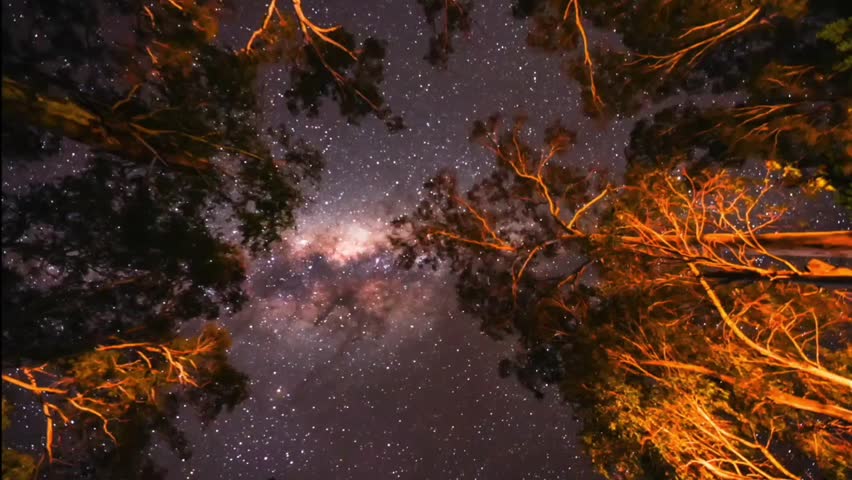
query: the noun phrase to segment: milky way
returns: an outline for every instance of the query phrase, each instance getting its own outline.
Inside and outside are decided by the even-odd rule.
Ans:
[[[525,45],[526,25],[510,17],[509,5],[477,5],[472,34],[459,40],[446,70],[435,70],[424,59],[429,31],[415,1],[357,2],[315,2],[314,18],[326,25],[341,23],[362,39],[369,34],[389,42],[383,91],[390,106],[404,117],[409,130],[390,136],[379,121],[368,119],[358,126],[347,126],[330,107],[317,118],[289,117],[282,98],[287,71],[266,71],[264,87],[270,115],[322,150],[328,162],[322,184],[300,214],[299,227],[282,244],[254,263],[249,283],[254,299],[247,309],[224,323],[234,332],[233,364],[251,376],[251,398],[203,429],[188,412],[182,422],[192,438],[194,456],[182,463],[163,451],[158,456],[170,469],[171,478],[443,478],[594,478],[589,462],[582,455],[571,413],[554,392],[539,401],[513,380],[497,378],[497,362],[515,349],[512,339],[497,342],[479,332],[476,320],[458,311],[451,276],[441,272],[406,272],[397,270],[385,239],[389,220],[415,205],[421,184],[441,168],[453,168],[465,182],[491,170],[493,160],[466,140],[473,121],[496,112],[529,114],[531,131],[558,117],[579,131],[578,147],[565,160],[592,168],[619,170],[630,123],[618,121],[604,129],[581,117],[579,88],[563,74],[561,59],[532,52]],[[223,30],[233,43],[244,42],[266,9],[262,1],[242,4]]]
[[[577,427],[566,408],[552,396],[540,402],[515,383],[496,377],[496,361],[511,351],[511,343],[500,344],[478,333],[475,320],[457,312],[451,285],[444,279],[393,270],[388,254],[368,255],[341,265],[315,253],[278,259],[253,275],[254,304],[226,323],[234,331],[233,364],[251,376],[251,397],[231,413],[224,414],[202,430],[188,410],[184,426],[189,431],[195,453],[187,462],[169,464],[170,454],[163,454],[172,478],[527,478],[583,478],[590,469],[579,453],[574,436]]]

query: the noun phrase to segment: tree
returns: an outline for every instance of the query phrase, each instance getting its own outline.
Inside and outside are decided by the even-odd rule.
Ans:
[[[3,379],[38,394],[51,429],[75,416],[81,420],[61,435],[77,441],[66,443],[54,463],[49,443],[40,474],[55,477],[153,477],[163,472],[142,456],[152,430],[164,431],[179,455],[189,454],[170,418],[182,398],[198,403],[206,420],[244,398],[246,378],[226,363],[224,334],[216,332],[215,348],[186,354],[185,360],[164,358],[189,348],[176,337],[177,325],[188,320],[212,320],[241,308],[247,298],[243,288],[248,257],[264,250],[294,224],[294,211],[306,202],[304,192],[318,181],[323,159],[318,151],[263,115],[264,99],[258,91],[261,73],[268,64],[284,62],[291,72],[284,94],[293,113],[316,114],[324,100],[331,99],[350,124],[374,115],[393,132],[404,126],[384,103],[379,87],[383,79],[384,42],[369,38],[360,43],[341,27],[316,25],[297,0],[286,9],[273,0],[245,45],[228,45],[217,36],[224,7],[218,2],[184,0],[102,2],[98,6],[33,0],[27,4],[31,16],[14,21],[4,16],[3,69],[3,173],[40,164],[55,177],[18,179],[3,191],[3,366],[25,374]],[[190,368],[199,369],[175,391],[173,369]],[[64,380],[50,392],[38,391],[53,374]],[[4,479],[7,461],[27,466],[23,459],[4,453]],[[106,37],[109,24],[123,30],[122,38]],[[116,343],[135,346],[120,351]]]
[[[607,351],[619,370],[605,390],[597,390],[596,427],[616,432],[639,452],[651,450],[682,478],[801,478],[819,470],[827,478],[843,478],[850,446],[848,436],[852,414],[847,401],[849,385],[848,354],[842,345],[848,335],[848,292],[827,292],[818,288],[766,283],[742,287],[720,294],[713,286],[704,293],[719,297],[718,305],[736,305],[719,309],[720,323],[709,312],[695,309],[695,299],[686,304],[692,311],[677,308],[661,294],[654,295],[655,303],[639,302],[639,307],[613,323],[620,331]],[[606,458],[608,445],[591,440],[592,449],[610,470],[638,470],[627,462]],[[688,289],[679,286],[668,299],[679,300]],[[811,461],[819,467],[809,469]]]
[[[119,475],[123,478],[150,478],[161,473],[151,461],[138,453],[147,449],[154,430],[161,434],[182,458],[190,454],[186,441],[170,420],[181,403],[197,406],[203,423],[211,420],[224,408],[231,409],[247,396],[247,377],[228,366],[226,353],[231,341],[226,331],[211,325],[195,338],[175,340],[166,345],[147,342],[114,343],[97,347],[94,351],[61,359],[36,367],[22,367],[17,375],[3,375],[4,382],[30,392],[41,405],[45,423],[45,454],[39,464],[51,465],[51,475],[92,476]],[[104,442],[112,444],[111,451],[103,452]]]
[[[612,231],[639,237],[629,252],[606,259],[600,270],[603,288],[630,308],[618,308],[618,316],[603,320],[611,335],[605,354],[615,366],[615,381],[599,390],[593,411],[600,428],[618,431],[620,438],[630,438],[636,450],[650,449],[681,477],[800,478],[805,475],[810,461],[828,478],[842,478],[849,450],[848,433],[852,423],[852,410],[846,398],[852,382],[848,368],[849,298],[846,290],[829,290],[809,283],[826,284],[824,275],[834,276],[848,286],[852,270],[811,258],[815,254],[848,256],[851,233],[843,232],[832,240],[818,232],[822,245],[816,250],[799,241],[794,249],[762,240],[774,238],[760,232],[777,228],[784,214],[763,200],[772,193],[769,178],[750,188],[747,181],[716,173],[696,182],[688,175],[659,174],[648,177],[632,199],[630,194],[621,197]],[[712,231],[732,231],[740,240],[739,245],[716,243]],[[607,445],[599,443],[592,447],[605,457]],[[608,470],[639,469],[623,464]],[[843,248],[834,252],[825,240]],[[606,309],[598,309],[594,314],[606,317]],[[788,277],[807,284],[789,283]]]
[[[454,52],[453,39],[456,32],[469,34],[472,26],[471,21],[471,10],[475,2],[469,0],[417,0],[422,7],[426,22],[432,31],[432,35],[429,40],[429,49],[424,58],[431,64],[439,68],[446,69],[449,55]]]
[[[850,205],[852,166],[850,103],[850,69],[842,67],[848,63],[848,27],[843,8],[832,2],[799,0],[779,1],[690,1],[644,0],[632,3],[590,0],[526,0],[513,2],[512,16],[529,21],[528,44],[533,48],[565,58],[565,70],[580,84],[586,113],[592,117],[607,119],[638,114],[648,105],[682,93],[740,94],[741,98],[734,106],[697,106],[687,103],[668,108],[651,119],[642,120],[633,132],[628,161],[668,161],[667,168],[686,161],[699,170],[712,161],[730,166],[755,157],[771,160],[785,171],[788,185],[806,185],[809,191],[833,190],[845,205]],[[589,40],[586,27],[619,34],[623,47]],[[655,146],[666,145],[663,153]]]
[[[286,94],[293,110],[317,113],[322,97],[331,96],[351,123],[372,112],[394,130],[403,126],[384,105],[379,90],[384,49],[380,41],[368,39],[356,50],[354,37],[341,28],[314,25],[298,0],[292,1],[292,16],[272,1],[261,26],[241,48],[224,47],[216,38],[222,7],[215,3],[165,0],[154,4],[107,2],[102,10],[33,1],[30,7],[41,16],[5,28],[3,98],[4,162],[37,161],[54,162],[82,152],[90,160],[78,162],[86,174],[68,176],[58,185],[46,184],[4,193],[4,311],[8,320],[3,342],[14,353],[3,360],[82,350],[102,342],[110,334],[137,335],[166,332],[179,320],[201,316],[214,319],[222,309],[234,311],[242,302],[243,263],[241,246],[255,253],[279,238],[281,230],[294,225],[293,211],[305,201],[301,191],[316,182],[323,162],[319,152],[264,119],[256,87],[259,69],[272,62],[286,61],[291,67],[291,84]],[[100,37],[104,20],[134,23],[131,42],[118,44]],[[46,38],[46,44],[27,45],[22,38]]]
[[[759,179],[731,177],[726,171],[704,171],[697,178],[684,171],[650,171],[638,185],[604,186],[598,174],[581,175],[553,160],[573,142],[575,135],[557,124],[546,131],[544,149],[534,150],[523,143],[521,121],[502,133],[497,117],[475,124],[473,135],[495,154],[495,172],[462,194],[448,172],[426,183],[428,196],[412,215],[398,219],[392,240],[405,266],[448,264],[458,275],[458,295],[465,309],[481,318],[485,330],[495,334],[518,332],[522,354],[501,363],[501,374],[513,374],[540,397],[542,384],[557,383],[585,423],[584,437],[595,464],[611,478],[713,477],[738,478],[796,478],[803,473],[803,459],[811,459],[825,475],[839,477],[846,465],[852,416],[847,399],[852,380],[850,372],[848,292],[824,287],[852,281],[852,270],[814,258],[848,257],[852,252],[852,232],[779,232],[786,212],[783,204],[767,200],[782,179],[776,172]]]
[[[711,161],[731,165],[753,157],[768,158],[785,171],[788,185],[806,184],[813,191],[827,188],[838,192],[842,203],[849,204],[850,154],[849,71],[834,66],[843,64],[843,22],[828,23],[840,14],[836,7],[819,1],[755,2],[743,6],[732,2],[663,2],[652,0],[635,3],[585,2],[594,25],[619,32],[627,51],[599,49],[591,56],[597,59],[597,80],[588,72],[588,47],[583,60],[569,60],[568,70],[582,86],[587,112],[595,116],[636,114],[647,102],[661,100],[678,92],[741,92],[745,98],[734,107],[680,105],[660,113],[653,121],[643,120],[632,133],[629,161],[666,158],[668,168],[680,162],[699,163],[698,170]],[[562,31],[565,27],[553,18],[551,2],[533,2],[520,9],[548,32]],[[556,51],[574,49],[573,42],[538,41],[541,35],[530,34],[530,45]],[[671,150],[663,152],[650,146],[663,144]],[[829,48],[827,42],[838,44],[838,49]],[[541,17],[553,19],[542,23]]]
[[[341,114],[351,123],[357,123],[359,118],[371,113],[384,121],[389,131],[394,132],[405,128],[401,117],[393,115],[391,110],[386,106],[378,88],[383,79],[383,61],[385,53],[385,43],[371,37],[365,39],[361,47],[356,50],[354,37],[339,26],[331,27],[321,27],[313,23],[304,12],[301,0],[292,0],[291,4],[294,16],[283,13],[276,0],[271,0],[261,27],[253,33],[242,52],[260,61],[287,61],[291,66],[291,85],[286,94],[288,107],[294,114],[305,110],[310,115],[318,115],[321,97],[330,96],[338,103]]]

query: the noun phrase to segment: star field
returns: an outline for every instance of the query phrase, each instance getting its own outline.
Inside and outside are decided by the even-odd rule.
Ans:
[[[540,402],[514,382],[497,379],[496,364],[501,355],[511,354],[511,344],[497,343],[478,332],[475,320],[458,312],[450,282],[419,274],[393,271],[388,254],[368,255],[342,265],[326,260],[320,252],[305,256],[294,254],[253,274],[256,299],[253,305],[227,322],[236,340],[230,356],[236,367],[251,375],[251,397],[230,414],[223,414],[202,430],[187,411],[187,425],[195,454],[187,462],[170,465],[172,478],[506,478],[563,478],[588,478],[590,467],[581,457],[574,438],[577,425],[554,395]]]

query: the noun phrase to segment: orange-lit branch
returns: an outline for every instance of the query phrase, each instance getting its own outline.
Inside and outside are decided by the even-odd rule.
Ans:
[[[200,371],[195,360],[215,352],[220,343],[216,337],[202,333],[191,348],[174,348],[168,345],[143,342],[109,345],[96,348],[97,355],[86,355],[77,361],[104,363],[98,370],[108,372],[99,383],[92,384],[93,380],[89,378],[82,383],[79,379],[71,377],[52,381],[46,385],[40,384],[37,375],[53,377],[44,366],[33,368],[22,368],[21,372],[28,381],[23,381],[10,375],[2,375],[3,381],[32,392],[42,404],[42,410],[46,423],[45,449],[49,461],[54,462],[54,447],[56,443],[56,415],[67,425],[75,414],[97,418],[105,435],[115,443],[119,443],[110,429],[110,421],[121,417],[136,403],[156,404],[156,389],[173,384],[200,387],[195,374]],[[97,356],[105,352],[111,353],[108,357]],[[133,359],[137,359],[119,363],[119,359]],[[112,395],[113,391],[121,392],[120,396]]]
[[[326,27],[321,27],[313,23],[304,12],[301,0],[291,0],[305,42],[314,48],[321,61],[339,83],[344,80],[341,74],[329,66],[317,45],[315,38],[344,52],[354,60],[358,59],[357,54],[329,36],[328,34],[340,29],[340,26]],[[270,0],[262,25],[253,33],[244,49],[246,53],[251,53],[254,42],[266,32],[275,16],[282,25],[287,21],[278,8],[277,0]]]
[[[741,329],[737,322],[728,312],[723,305],[721,300],[713,288],[706,279],[701,276],[701,272],[695,265],[690,263],[689,266],[692,273],[697,277],[708,298],[732,333],[750,349],[778,367],[786,368],[812,376],[846,390],[852,396],[852,378],[848,378],[839,373],[833,372],[811,361],[802,361],[780,353],[755,341]]]
[[[783,212],[763,204],[763,200],[771,189],[769,178],[752,194],[734,184],[725,171],[701,178],[700,184],[684,172],[680,178],[664,175],[661,182],[643,184],[649,203],[647,211],[638,215],[630,211],[620,212],[620,219],[624,226],[617,238],[625,247],[649,256],[692,264],[710,276],[729,274],[769,279],[795,279],[809,281],[832,280],[852,277],[848,270],[836,269],[827,272],[804,270],[782,256],[823,256],[852,257],[852,231],[825,232],[790,232],[770,233],[764,232],[779,221]]]
[[[826,422],[824,428],[835,429],[842,434],[848,428],[852,412],[842,407],[784,393],[775,388],[760,390],[749,384],[753,379],[738,380],[732,375],[721,374],[707,367],[665,359],[660,359],[650,346],[637,344],[645,355],[650,355],[650,359],[640,359],[623,352],[615,354],[621,366],[633,373],[655,379],[657,389],[669,390],[670,394],[661,396],[661,403],[649,406],[635,419],[647,433],[646,441],[652,441],[666,460],[685,477],[701,476],[697,471],[704,469],[721,478],[752,479],[798,478],[771,452],[774,432],[771,418],[765,440],[758,441],[755,426],[739,413],[714,400],[703,397],[694,391],[693,374],[712,377],[734,387],[760,405],[768,400],[779,407],[789,407],[805,412],[827,415],[836,419]],[[657,345],[663,356],[668,357],[674,354],[670,346]],[[662,368],[660,372],[650,372],[648,368]]]
[[[445,237],[457,241],[500,251],[513,252],[517,250],[510,245],[487,242],[467,238],[455,233],[444,230],[430,229],[428,233],[431,235],[436,235]]]
[[[2,379],[7,382],[25,389],[28,390],[37,395],[40,395],[44,393],[63,394],[69,393],[66,390],[48,387],[41,387],[23,382],[8,375],[3,374]]]
[[[250,53],[252,50],[254,42],[263,35],[268,28],[274,16],[277,16],[278,20],[283,24],[286,23],[285,19],[278,9],[277,4],[277,0],[270,0],[267,10],[267,12],[261,27],[254,31],[251,36],[244,49],[245,53]]]
[[[522,265],[519,271],[516,273],[513,272],[513,282],[512,287],[513,297],[517,299],[517,295],[521,279],[531,261],[546,245],[542,244],[535,247],[530,251]]]
[[[787,103],[789,104],[765,105],[757,105],[745,107],[741,107],[732,109],[733,115],[736,118],[745,118],[738,126],[743,126],[789,108],[799,105],[799,103]]]
[[[575,230],[575,226],[580,217],[590,209],[596,204],[602,200],[610,191],[610,187],[604,188],[604,190],[591,200],[587,202],[577,210],[572,218],[567,225],[567,229],[573,231]]]
[[[603,106],[603,102],[597,91],[594,74],[594,68],[589,49],[587,34],[582,22],[579,0],[569,0],[563,15],[563,21],[567,20],[571,13],[572,7],[574,12],[575,24],[581,36],[584,54],[584,63],[587,68],[589,77],[589,85],[591,97],[596,108]]]
[[[157,65],[159,62],[159,58],[153,53],[152,49],[148,46],[146,46],[145,49],[148,55],[151,60],[152,64]]]
[[[184,11],[184,7],[174,0],[167,0],[167,4],[168,3],[180,11]]]
[[[314,38],[315,35],[322,43],[326,43],[338,49],[346,54],[354,60],[358,61],[358,56],[356,53],[332,38],[328,34],[333,32],[341,28],[340,26],[326,27],[320,27],[312,22],[305,14],[302,5],[302,0],[291,0],[305,41],[315,52],[318,58],[324,67],[333,77],[341,90],[348,88],[359,98],[365,102],[374,112],[380,113],[382,108],[359,89],[348,83],[345,77],[328,63],[321,49]]]
[[[782,71],[774,76],[763,77],[765,81],[775,84],[788,92],[797,91],[803,91],[802,87],[795,85],[802,81],[802,76],[805,74],[813,71],[815,67],[811,65],[782,65],[777,68]]]
[[[310,35],[312,33],[324,42],[334,46],[348,55],[354,60],[358,58],[356,54],[344,46],[327,35],[341,28],[340,26],[328,27],[320,27],[310,21],[304,13],[302,6],[302,0],[292,0],[293,6],[300,23],[300,27],[305,36],[306,40],[312,43]]]
[[[788,423],[792,417],[806,423],[805,448],[818,449],[831,445],[833,459],[851,451],[852,413],[847,400],[852,394],[852,383],[841,357],[825,355],[826,348],[837,354],[833,342],[843,338],[852,324],[847,293],[776,281],[780,279],[820,280],[832,275],[852,283],[852,271],[811,260],[807,268],[784,257],[793,255],[843,257],[852,252],[852,232],[770,232],[784,212],[765,203],[772,183],[768,177],[762,182],[737,182],[722,171],[693,178],[685,172],[676,177],[665,173],[648,176],[640,187],[644,193],[637,208],[630,198],[617,213],[619,226],[614,231],[615,240],[625,249],[659,260],[651,265],[664,271],[647,284],[665,292],[662,303],[675,298],[697,298],[697,305],[663,307],[659,301],[640,311],[633,330],[623,338],[625,346],[608,350],[612,358],[626,371],[655,380],[654,404],[632,419],[670,464],[677,467],[682,477],[761,478],[797,478],[773,452],[774,419]],[[710,283],[715,274],[752,275],[757,280],[734,288]],[[706,351],[695,352],[696,344],[670,341],[684,328],[692,331],[679,333],[707,340]],[[715,391],[721,389],[750,405],[742,412],[740,404],[722,401]],[[720,320],[721,329],[700,312],[710,306]],[[764,114],[766,110],[753,110],[748,117]]]
[[[749,130],[736,139],[735,143],[748,138],[760,142],[767,142],[772,140],[773,147],[771,151],[773,158],[776,154],[779,141],[779,137],[782,133],[809,127],[805,113],[793,113],[786,110],[800,105],[800,102],[774,105],[763,105],[735,108],[731,110],[733,118],[742,119],[736,128],[750,126]],[[780,112],[784,112],[783,115],[771,117]],[[830,134],[830,130],[822,134]]]
[[[516,298],[523,277],[532,265],[537,255],[547,246],[567,240],[586,238],[596,239],[597,235],[589,235],[578,229],[578,222],[583,216],[606,197],[613,190],[608,187],[578,208],[574,213],[570,221],[566,222],[561,216],[561,210],[545,178],[545,167],[564,147],[563,142],[553,141],[548,149],[544,151],[536,165],[531,165],[519,138],[520,125],[516,125],[512,132],[510,151],[506,151],[494,134],[486,136],[487,142],[483,145],[496,155],[498,159],[507,164],[518,178],[533,182],[536,191],[547,205],[550,215],[566,233],[557,234],[530,248],[523,258],[516,258],[512,268],[512,292]],[[484,216],[458,195],[451,195],[453,200],[466,208],[480,224],[482,240],[473,239],[439,228],[428,229],[429,234],[439,235],[457,241],[491,249],[508,252],[518,252],[520,248],[511,245],[500,237]]]
[[[507,247],[512,247],[508,243],[498,236],[485,217],[466,201],[461,197],[455,194],[452,198],[467,209],[479,222],[482,228],[483,234],[483,238],[490,236],[494,240],[496,244]]]
[[[518,126],[513,131],[513,136],[512,138],[515,149],[515,157],[505,154],[502,150],[496,139],[489,136],[490,143],[484,146],[491,151],[499,158],[508,164],[518,177],[532,181],[536,186],[536,190],[540,193],[547,203],[550,214],[553,219],[564,228],[570,232],[575,233],[579,233],[574,229],[570,228],[566,222],[560,217],[560,209],[553,197],[549,187],[544,179],[542,170],[544,165],[559,151],[559,147],[554,145],[550,147],[548,154],[543,157],[542,164],[537,170],[536,174],[529,173],[527,166],[527,160],[520,146],[520,142],[518,136]]]
[[[643,367],[661,367],[678,371],[691,372],[720,380],[732,386],[740,386],[744,392],[749,393],[748,385],[743,385],[744,381],[739,381],[733,376],[720,373],[703,366],[668,360],[638,360],[629,355],[621,354],[618,359],[622,364],[639,372],[650,375]],[[762,392],[758,395],[780,405],[829,416],[842,420],[852,424],[852,411],[839,405],[828,404],[789,394],[776,389],[771,389]],[[659,375],[652,375],[659,379]]]
[[[151,23],[152,28],[156,29],[156,20],[152,10],[147,5],[142,7],[146,15],[149,19]]]
[[[678,39],[682,39],[694,33],[701,31],[710,29],[714,29],[719,26],[724,25],[725,23],[738,16],[742,13],[732,16],[734,17],[725,18],[710,22],[699,26],[693,27],[689,29],[684,33],[677,37]]]
[[[80,393],[76,397],[67,399],[68,403],[75,408],[81,411],[89,413],[99,418],[102,422],[102,429],[105,433],[114,443],[118,443],[114,436],[108,429],[109,421],[102,413],[97,410],[82,405],[82,401],[86,400]]]
[[[648,54],[639,56],[639,61],[651,60],[649,67],[652,71],[661,70],[670,73],[682,62],[686,60],[687,65],[692,65],[710,49],[729,37],[745,29],[760,12],[762,8],[758,7],[740,21],[732,25],[728,28],[718,33],[672,53],[664,55],[652,55]],[[682,36],[712,27],[720,26],[712,22],[692,29]],[[725,19],[724,23],[731,23],[741,16],[741,12]]]
[[[138,93],[141,88],[141,84],[136,83],[132,88],[125,97],[121,100],[115,103],[110,109],[114,112],[124,105],[130,102]]]
[[[520,268],[516,273],[513,266],[512,272],[513,282],[512,286],[513,296],[517,297],[520,284],[524,274],[530,265],[533,259],[544,249],[550,245],[564,241],[577,239],[585,236],[581,234],[565,234],[554,239],[548,240],[532,248],[527,255]],[[562,288],[567,282],[578,279],[590,264],[590,262],[587,262],[574,272],[559,283],[557,289]]]

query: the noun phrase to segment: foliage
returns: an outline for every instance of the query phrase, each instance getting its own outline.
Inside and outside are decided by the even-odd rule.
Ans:
[[[244,248],[257,253],[279,238],[281,230],[294,225],[293,210],[304,203],[302,191],[316,181],[323,162],[320,153],[302,141],[290,139],[283,129],[270,127],[262,115],[256,85],[261,59],[253,52],[222,47],[216,40],[218,6],[203,3],[107,4],[108,18],[96,12],[77,17],[74,5],[45,6],[35,1],[31,8],[44,11],[44,18],[30,26],[50,40],[53,35],[76,35],[66,43],[72,46],[81,32],[95,30],[105,18],[138,19],[132,42],[126,46],[95,36],[87,40],[95,46],[70,54],[61,42],[33,50],[14,39],[4,46],[3,128],[15,155],[4,154],[4,162],[37,161],[52,165],[82,152],[85,160],[70,160],[78,174],[4,193],[3,212],[3,309],[7,320],[4,362],[16,363],[21,357],[40,358],[85,350],[116,333],[140,339],[168,336],[175,323],[197,317],[215,318],[223,311],[235,311],[243,303]],[[43,139],[74,140],[83,146],[44,151],[40,146]],[[83,28],[69,31],[56,23],[64,20]],[[51,59],[77,59],[59,69]]]
[[[184,458],[190,454],[185,440],[171,420],[181,404],[194,406],[205,424],[225,409],[230,410],[247,396],[247,377],[233,369],[227,362],[227,350],[231,343],[227,332],[211,324],[195,338],[177,339],[168,344],[140,343],[115,343],[98,347],[94,351],[58,360],[40,367],[23,367],[17,375],[4,375],[4,381],[32,393],[41,404],[47,426],[45,450],[51,465],[51,475],[74,476],[73,472],[90,471],[94,476],[118,475],[124,478],[149,478],[148,473],[159,470],[148,460],[137,453],[146,450],[155,432],[160,434],[177,454]],[[112,446],[104,452],[105,443]]]
[[[427,194],[413,214],[397,219],[391,240],[404,267],[436,267],[443,262],[458,275],[457,292],[463,308],[481,319],[483,329],[495,335],[518,334],[519,354],[500,363],[501,375],[513,375],[540,397],[543,385],[556,383],[584,424],[582,437],[595,465],[609,478],[802,478],[808,468],[828,478],[841,478],[847,463],[852,415],[846,397],[852,385],[848,344],[850,317],[848,292],[815,286],[849,282],[852,271],[804,256],[845,256],[852,248],[850,232],[779,232],[787,209],[772,192],[786,181],[782,172],[768,171],[765,178],[734,177],[722,171],[649,170],[632,185],[613,188],[562,165],[554,158],[574,141],[574,134],[559,126],[548,129],[544,149],[531,149],[520,136],[522,122],[504,131],[495,117],[474,125],[474,137],[495,155],[496,170],[462,194],[447,171],[425,184]]]
[[[3,16],[3,280],[3,369],[32,374],[39,385],[59,377],[61,393],[35,393],[55,425],[75,420],[74,426],[61,431],[63,464],[46,461],[43,475],[73,478],[155,478],[164,472],[144,455],[154,431],[159,431],[181,457],[191,453],[171,418],[183,402],[196,404],[205,423],[246,397],[246,377],[227,363],[225,332],[207,330],[201,337],[217,347],[173,361],[162,356],[196,348],[175,337],[181,322],[214,319],[240,309],[246,301],[244,284],[249,256],[263,252],[295,223],[294,211],[306,202],[305,192],[318,182],[323,163],[321,153],[264,115],[265,100],[259,92],[267,66],[284,61],[291,75],[282,91],[294,113],[316,114],[325,100],[333,101],[349,124],[374,115],[393,132],[404,127],[401,118],[392,114],[381,94],[385,43],[372,37],[361,41],[341,27],[320,27],[312,22],[296,0],[286,9],[273,0],[262,23],[245,45],[230,45],[219,36],[220,20],[230,12],[222,1],[108,1],[83,5],[78,2],[29,0],[26,17]],[[190,368],[195,371],[191,379],[174,377],[172,369]],[[104,349],[119,342],[140,346],[129,350]],[[9,462],[27,463],[10,453]],[[48,175],[26,175],[41,170]]]
[[[422,7],[426,22],[429,26],[432,34],[429,40],[429,49],[424,58],[432,65],[442,69],[446,69],[450,54],[454,52],[453,39],[456,33],[469,34],[472,26],[471,19],[471,10],[474,4],[473,0],[417,0],[418,4]]]
[[[537,50],[565,57],[565,72],[580,84],[585,112],[591,117],[607,119],[641,114],[649,105],[683,94],[718,94],[724,97],[713,105],[678,104],[642,121],[632,133],[628,162],[658,160],[665,169],[686,161],[699,171],[711,162],[728,166],[752,159],[771,161],[801,174],[789,177],[788,185],[804,186],[809,192],[830,186],[844,205],[852,205],[852,145],[850,117],[850,88],[848,19],[839,19],[844,9],[833,2],[799,0],[723,1],[709,0],[691,1],[645,0],[630,2],[592,0],[518,0],[510,8],[514,17],[528,22],[527,45]],[[586,30],[618,34],[620,45],[609,39],[591,40]],[[740,98],[735,106],[723,106],[734,95]]]
[[[37,471],[36,461],[32,456],[21,453],[11,449],[3,449],[2,458],[2,474],[4,480],[31,480]]]
[[[829,24],[818,34],[818,38],[833,43],[836,47],[839,54],[845,55],[835,67],[835,70],[842,72],[852,69],[852,17],[840,20]]]

